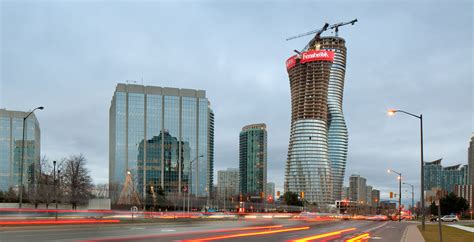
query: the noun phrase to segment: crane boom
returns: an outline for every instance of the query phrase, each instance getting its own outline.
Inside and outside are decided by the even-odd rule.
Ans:
[[[354,20],[347,22],[342,22],[335,24],[332,25],[328,28],[331,29],[335,29],[335,35],[337,38],[338,34],[338,31],[339,27],[350,24],[353,25],[359,20],[355,19]]]
[[[298,38],[309,35],[316,33],[316,37],[319,38],[319,37],[322,33],[328,29],[329,25],[328,23],[324,23],[326,24],[321,29],[310,31],[305,33],[290,37],[286,39],[287,41]]]

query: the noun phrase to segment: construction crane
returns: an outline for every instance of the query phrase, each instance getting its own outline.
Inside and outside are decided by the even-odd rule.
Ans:
[[[335,35],[337,38],[338,34],[339,27],[350,24],[353,25],[359,20],[355,19],[354,20],[347,22],[342,22],[335,24],[332,25],[328,28],[331,29],[335,29]]]
[[[287,41],[302,37],[316,33],[315,37],[310,41],[309,40],[308,44],[300,51],[295,50],[293,51],[299,54],[304,51],[306,51],[309,47],[311,45],[320,39],[320,35],[325,31],[329,29],[335,29],[335,36],[338,36],[339,27],[350,24],[354,25],[354,24],[359,20],[355,19],[354,20],[347,22],[342,22],[335,24],[331,25],[331,26],[327,23],[320,29],[311,31],[294,36],[290,37],[286,39]]]
[[[328,23],[324,23],[326,24],[321,29],[310,31],[305,33],[290,37],[286,39],[287,41],[290,40],[302,37],[316,33],[316,34],[312,41],[308,42],[308,43],[301,51],[295,50],[294,50],[298,55],[305,51],[309,48],[310,44],[316,40],[319,40],[322,33],[328,29],[329,25]]]
[[[329,25],[328,23],[324,23],[326,24],[321,29],[310,31],[305,33],[290,37],[286,39],[287,41],[298,38],[306,36],[312,34],[316,33],[315,38],[319,38],[322,33],[328,29]]]

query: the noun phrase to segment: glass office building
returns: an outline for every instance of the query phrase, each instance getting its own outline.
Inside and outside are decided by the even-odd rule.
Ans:
[[[0,190],[7,191],[10,187],[17,190],[20,183],[20,166],[22,150],[23,119],[29,112],[13,111],[4,109],[0,109]],[[26,186],[33,183],[36,179],[39,171],[40,155],[40,129],[38,121],[33,112],[26,121],[23,178],[23,184]]]
[[[110,107],[109,132],[109,184],[116,188],[111,190],[111,197],[113,201],[118,197],[125,180],[127,172],[130,171],[136,188],[141,198],[145,198],[147,189],[153,186],[155,190],[161,189],[167,194],[180,194],[185,187],[189,187],[191,194],[203,197],[208,196],[213,184],[213,145],[214,119],[210,104],[203,90],[196,90],[125,84],[118,84],[115,91]]]
[[[468,179],[469,184],[474,185],[474,132],[472,136],[471,135],[470,143],[468,149],[468,156],[469,180]]]
[[[239,185],[240,193],[244,196],[256,198],[265,197],[267,182],[267,133],[265,124],[261,123],[262,124],[253,124],[243,127],[239,137]]]

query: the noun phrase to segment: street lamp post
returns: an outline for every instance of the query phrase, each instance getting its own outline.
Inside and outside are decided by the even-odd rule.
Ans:
[[[421,167],[420,176],[421,174],[420,181],[421,179],[420,185],[421,194],[420,192],[421,202],[421,206],[420,210],[422,218],[422,229],[424,232],[425,228],[425,214],[424,187],[424,168],[423,170],[424,161],[423,154],[424,156],[423,149],[423,117],[421,113],[419,116],[402,110],[398,110],[392,109],[388,111],[389,116],[390,114],[392,117],[395,113],[400,112],[419,119],[420,121],[420,147],[421,159],[420,163]]]
[[[412,190],[412,212],[416,211],[414,209],[414,185],[407,183],[403,182],[403,184],[410,186],[411,186]]]
[[[26,115],[23,119],[23,125],[22,144],[21,154],[20,171],[20,182],[19,186],[20,190],[19,195],[19,208],[22,208],[23,194],[23,174],[24,160],[24,156],[25,136],[25,131],[26,121],[29,116],[37,109],[42,110],[45,108],[41,106],[34,109]]]
[[[56,207],[55,205],[56,209],[55,214],[55,218],[57,221],[57,204],[56,187],[56,161],[53,161],[53,191]]]
[[[401,200],[402,194],[401,190],[402,178],[402,174],[399,172],[398,172],[390,169],[386,171],[388,171],[388,173],[391,173],[392,172],[398,175],[399,185],[399,202],[398,215],[398,219],[400,223],[401,221]]]
[[[190,179],[192,183],[192,164],[193,162],[199,160],[197,159],[205,156],[203,155],[199,155],[201,156],[198,156],[192,160],[190,162],[190,177],[188,181],[188,183],[189,185],[189,181]],[[188,187],[188,214],[190,211],[190,190],[188,185]],[[197,183],[196,185],[196,191],[197,189]],[[196,173],[198,172],[196,168]]]

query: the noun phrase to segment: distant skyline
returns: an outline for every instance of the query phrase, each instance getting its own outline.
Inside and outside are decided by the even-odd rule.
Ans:
[[[108,112],[116,84],[134,80],[140,84],[205,90],[215,113],[215,171],[238,166],[239,133],[242,126],[251,123],[266,123],[268,134],[268,182],[276,182],[276,190],[283,191],[284,167],[287,155],[290,121],[290,90],[284,61],[297,49],[301,49],[311,37],[285,41],[287,37],[322,27],[325,22],[334,23],[359,18],[356,25],[339,29],[339,35],[345,39],[348,50],[344,94],[344,113],[349,135],[349,143],[345,186],[351,173],[367,177],[367,183],[380,190],[382,199],[397,186],[396,178],[385,173],[388,168],[403,172],[406,182],[419,186],[419,128],[417,119],[402,115],[388,117],[385,112],[391,107],[424,115],[425,147],[425,161],[443,158],[444,165],[467,164],[467,149],[473,129],[473,3],[469,1],[412,2],[406,1],[399,3],[388,1],[382,3],[369,1],[354,3],[342,1],[299,2],[228,2],[208,1],[204,3],[190,2],[66,2],[27,2],[1,1],[0,6],[0,109],[27,111],[41,105],[46,109],[36,113],[41,129],[41,154],[54,161],[72,154],[84,153],[95,183],[105,183],[108,179]],[[419,198],[419,188],[414,195]]]

